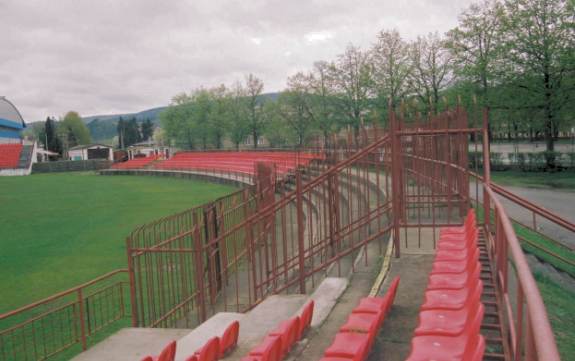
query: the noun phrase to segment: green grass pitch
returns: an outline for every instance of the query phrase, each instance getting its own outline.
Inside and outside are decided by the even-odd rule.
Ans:
[[[80,284],[115,269],[127,267],[125,247],[126,236],[139,225],[215,199],[233,191],[233,187],[203,182],[168,178],[125,176],[100,176],[93,173],[61,173],[35,175],[24,177],[0,177],[0,314]]]

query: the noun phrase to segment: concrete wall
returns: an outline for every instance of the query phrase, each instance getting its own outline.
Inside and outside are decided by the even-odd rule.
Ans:
[[[37,163],[33,164],[32,169],[32,173],[42,173],[59,172],[82,171],[88,171],[104,169],[109,168],[114,162],[107,160],[85,160],[83,161],[65,161],[49,162]]]

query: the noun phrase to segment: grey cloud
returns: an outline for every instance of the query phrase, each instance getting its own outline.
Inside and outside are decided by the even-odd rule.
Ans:
[[[252,72],[264,79],[266,91],[276,91],[284,88],[286,77],[296,71],[310,68],[315,60],[333,60],[350,42],[363,47],[370,47],[380,29],[396,28],[408,39],[432,31],[444,32],[456,24],[457,16],[472,0],[428,0],[390,1],[374,0],[294,0],[290,1],[276,0],[187,0],[162,1],[158,0],[0,0],[0,32],[3,44],[0,59],[0,95],[5,95],[15,103],[28,121],[43,119],[48,115],[61,115],[72,108],[84,115],[137,111],[167,103],[176,94],[202,85],[209,86],[241,80],[246,73]],[[309,41],[309,34],[331,34],[321,41]],[[252,42],[252,38],[262,39],[259,45]]]

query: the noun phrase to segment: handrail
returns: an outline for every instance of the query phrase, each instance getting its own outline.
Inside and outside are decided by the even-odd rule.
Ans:
[[[115,270],[100,276],[87,282],[64,291],[60,292],[48,297],[30,304],[26,305],[14,310],[5,313],[0,315],[0,321],[16,314],[29,310],[33,308],[47,303],[56,299],[73,293],[79,290],[90,286],[96,283],[112,277],[113,276],[119,273],[128,273],[128,268]]]
[[[560,361],[560,357],[556,346],[555,337],[552,330],[541,295],[516,235],[511,222],[499,200],[495,195],[495,191],[488,185],[484,184],[483,188],[493,204],[496,211],[496,216],[500,222],[501,229],[504,234],[507,245],[509,247],[516,271],[516,275],[522,289],[527,307],[528,322],[526,326],[531,328],[528,332],[528,339],[526,343],[526,348],[530,347],[529,343],[533,342],[538,359],[548,361]],[[520,347],[515,350],[520,353]],[[508,262],[505,258],[504,262]]]
[[[575,224],[551,211],[537,205],[523,198],[517,196],[511,192],[500,186],[491,182],[490,184],[493,192],[529,210],[546,219],[563,227],[572,232],[575,232]],[[470,171],[470,175],[483,183],[483,177],[476,173]]]

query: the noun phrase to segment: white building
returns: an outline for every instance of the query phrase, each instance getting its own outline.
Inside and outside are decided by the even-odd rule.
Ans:
[[[96,159],[113,160],[113,148],[110,146],[102,144],[90,144],[86,145],[81,145],[73,147],[68,150],[68,156],[70,160],[87,160]]]
[[[171,147],[156,144],[152,139],[147,141],[139,142],[127,147],[126,151],[127,149],[129,159],[132,159],[144,156],[158,155],[166,159],[170,158],[174,151]]]

